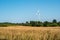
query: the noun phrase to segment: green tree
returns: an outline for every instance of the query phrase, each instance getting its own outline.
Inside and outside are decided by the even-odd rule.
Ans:
[[[27,21],[26,20],[25,26],[30,26],[30,23]]]
[[[53,24],[49,25],[53,27],[58,26],[57,23],[52,23]]]
[[[43,25],[42,22],[38,21],[37,22],[36,26],[42,26]]]
[[[57,23],[57,20],[55,19],[51,22],[56,23]]]
[[[49,22],[47,21],[46,20],[43,24],[43,26],[47,27],[48,25],[49,27]]]
[[[34,21],[30,21],[30,25],[32,26],[35,26],[36,24],[36,22]]]
[[[52,22],[51,26],[58,26],[57,21],[55,18]]]
[[[60,20],[58,23],[58,26],[60,26]]]
[[[30,21],[31,26],[38,26],[36,27],[41,26],[42,26],[42,22],[38,21]]]

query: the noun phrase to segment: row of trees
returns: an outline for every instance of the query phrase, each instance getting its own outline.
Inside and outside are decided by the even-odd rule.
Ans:
[[[30,26],[38,26],[39,28],[39,26],[50,27],[48,26],[52,27],[56,26],[60,26],[60,22],[56,22],[58,21],[55,19],[51,22],[46,21],[44,22],[36,21],[32,21],[28,22],[28,21],[23,25]]]
[[[51,22],[45,21],[46,22],[36,21],[28,21],[30,22],[26,21],[26,23],[12,23],[6,22],[0,23],[0,27],[4,27],[11,26],[21,25],[26,26],[31,26],[35,27],[33,26],[41,27],[39,26],[43,27],[41,26],[46,27],[51,27],[60,26],[60,22],[56,22],[58,21],[55,19]]]

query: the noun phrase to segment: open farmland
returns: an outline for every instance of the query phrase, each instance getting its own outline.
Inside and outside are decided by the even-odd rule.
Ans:
[[[0,40],[60,40],[60,27],[35,27],[23,26],[11,26],[9,27],[0,27]]]

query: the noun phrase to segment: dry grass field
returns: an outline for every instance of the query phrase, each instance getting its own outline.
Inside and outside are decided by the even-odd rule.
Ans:
[[[9,27],[0,27],[0,40],[60,40],[60,27],[35,27],[23,26],[11,26]]]

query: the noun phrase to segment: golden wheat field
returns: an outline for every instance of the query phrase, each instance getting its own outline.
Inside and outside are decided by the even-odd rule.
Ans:
[[[60,40],[60,27],[35,27],[23,26],[11,26],[9,27],[0,27],[0,40]]]

